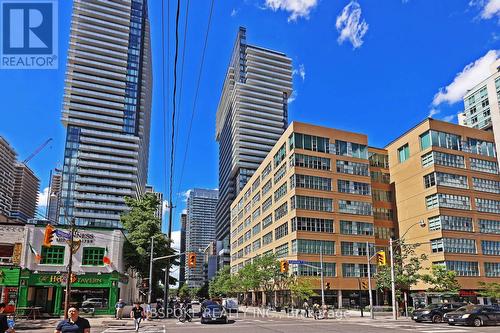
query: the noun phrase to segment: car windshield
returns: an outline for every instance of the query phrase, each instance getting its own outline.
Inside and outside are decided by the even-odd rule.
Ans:
[[[468,306],[464,306],[457,309],[456,312],[474,312],[482,308],[482,306],[474,305],[466,305]]]
[[[208,309],[213,310],[219,310],[220,308],[220,306],[216,304],[211,304],[207,306]]]
[[[431,304],[427,305],[424,309],[428,309],[426,310],[438,308],[440,305],[438,304]]]

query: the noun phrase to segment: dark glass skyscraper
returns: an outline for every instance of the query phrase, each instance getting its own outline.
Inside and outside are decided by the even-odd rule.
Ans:
[[[242,189],[279,138],[286,128],[288,123],[288,99],[292,91],[292,61],[283,53],[252,45],[246,43],[246,29],[240,27],[230,61],[217,111],[216,138],[219,143],[219,199],[216,215],[216,239],[224,242],[224,247],[228,249],[230,234],[230,205],[238,193]]]
[[[62,121],[67,130],[61,191],[60,223],[68,223],[69,219],[74,217],[78,226],[120,227],[120,215],[125,209],[124,196],[134,197],[144,193],[147,176],[149,149],[152,84],[150,33],[147,5],[147,0],[74,0],[66,74],[66,84],[63,104]]]

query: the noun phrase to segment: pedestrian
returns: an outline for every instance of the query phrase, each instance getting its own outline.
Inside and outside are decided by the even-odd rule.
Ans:
[[[319,314],[319,304],[315,303],[314,302],[313,309],[313,315],[315,320],[316,320],[320,319],[318,318]]]
[[[4,333],[8,332],[9,333],[13,333],[15,332],[13,328],[9,326],[8,319],[7,321],[7,316],[2,313],[5,311],[6,305],[5,303],[0,303],[0,333]]]
[[[122,299],[118,299],[120,300],[115,304],[115,319],[120,320],[123,318],[123,313],[125,305],[125,301],[124,303]]]
[[[323,304],[322,307],[323,319],[328,319],[328,306],[325,304]]]
[[[68,319],[63,320],[58,324],[56,328],[55,333],[90,333],[90,328],[91,328],[90,324],[88,320],[79,316],[79,311],[76,307],[71,307],[68,311]]]
[[[140,306],[140,302],[136,301],[138,302],[135,302],[134,306],[131,311],[130,316],[134,321],[134,322],[135,331],[138,332],[139,331],[140,323],[142,320],[146,318],[146,315],[143,308]]]
[[[309,316],[309,305],[307,301],[308,300],[304,301],[303,306],[303,308],[305,312],[305,317],[308,318]]]

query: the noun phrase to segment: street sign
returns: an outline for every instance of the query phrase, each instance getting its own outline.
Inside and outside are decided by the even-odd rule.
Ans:
[[[303,260],[288,260],[288,263],[291,264],[305,264],[305,261]]]

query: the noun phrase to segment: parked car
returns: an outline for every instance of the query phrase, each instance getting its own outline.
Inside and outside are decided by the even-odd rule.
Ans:
[[[238,304],[237,299],[231,298],[226,298],[222,300],[222,306],[229,312],[238,312]]]
[[[412,319],[417,322],[427,321],[431,321],[434,323],[438,323],[442,322],[445,314],[452,311],[456,310],[461,307],[465,305],[465,303],[441,303],[437,304],[430,304],[423,308],[416,310],[412,313]]]
[[[209,323],[218,323],[216,322],[224,323],[228,324],[228,319],[227,314],[225,310],[221,305],[217,304],[209,304],[204,307],[203,306],[203,310],[201,314],[201,322],[202,324]]]
[[[447,313],[446,316],[449,325],[467,325],[479,327],[485,325],[493,325],[500,324],[500,308],[496,306],[484,305],[468,305],[458,309],[455,311]]]
[[[107,300],[102,298],[90,298],[82,302],[82,308],[103,308],[107,304]]]

